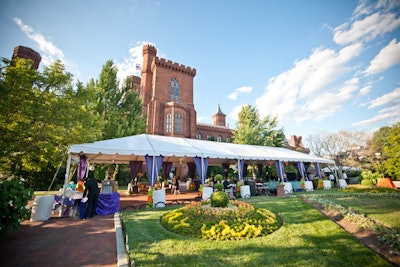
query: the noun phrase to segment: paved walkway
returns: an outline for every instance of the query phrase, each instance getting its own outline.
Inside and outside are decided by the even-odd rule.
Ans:
[[[11,231],[7,236],[0,241],[0,266],[6,267],[11,266],[37,267],[48,266],[70,267],[79,266],[84,266],[88,267],[92,266],[115,267],[117,266],[116,234],[114,222],[114,215],[110,215],[96,216],[85,221],[70,217],[58,218],[57,215],[53,215],[49,220],[37,222],[24,221],[20,227],[16,232]],[[146,203],[147,199],[147,195],[139,195],[131,196],[121,193],[121,209]],[[182,195],[175,195],[167,194],[166,201],[170,203],[176,200],[189,199],[193,199],[197,196],[197,192],[182,192]]]

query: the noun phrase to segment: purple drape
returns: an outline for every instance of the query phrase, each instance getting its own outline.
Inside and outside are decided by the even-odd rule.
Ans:
[[[78,181],[82,181],[84,178],[86,174],[86,170],[87,166],[86,157],[85,155],[82,155],[81,154],[79,163],[78,168]]]
[[[194,178],[196,169],[196,167],[195,163],[190,162],[189,164],[188,162],[188,173],[190,178]]]
[[[162,165],[163,174],[163,178],[166,180],[169,179],[169,174],[172,168],[173,163],[171,162],[163,162]]]
[[[321,176],[321,172],[320,165],[317,161],[314,165],[315,166],[316,174],[320,179],[324,177]]]
[[[150,186],[153,187],[155,182],[157,181],[157,178],[162,165],[163,157],[164,156],[152,156],[146,155],[145,157],[148,174],[148,178]]]
[[[195,165],[200,178],[201,184],[203,184],[205,183],[205,179],[207,174],[208,166],[208,158],[205,158],[195,157],[194,160]]]
[[[275,166],[277,170],[278,175],[281,181],[284,182],[284,165],[282,161],[276,160],[275,161]]]
[[[306,177],[306,173],[304,163],[299,161],[298,163],[297,161],[297,166],[298,172],[299,170],[300,177],[305,179]]]
[[[135,178],[136,178],[138,173],[142,170],[142,166],[143,162],[141,161],[131,161],[129,162],[131,177],[131,181],[133,182]]]
[[[242,159],[238,159],[238,177],[239,181],[243,180],[244,174],[244,160]]]

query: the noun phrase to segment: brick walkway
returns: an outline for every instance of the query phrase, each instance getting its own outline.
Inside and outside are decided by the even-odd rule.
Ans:
[[[7,236],[0,241],[0,266],[7,267],[23,266],[35,267],[50,266],[67,267],[82,266],[92,266],[117,267],[116,236],[114,226],[114,215],[110,215],[96,216],[85,221],[69,217],[59,218],[54,214],[49,220],[37,222],[24,221],[20,227],[16,232],[11,231]],[[120,207],[123,209],[130,206],[145,204],[147,200],[147,195],[128,196],[120,192],[121,198]],[[181,195],[175,195],[167,194],[166,201],[170,203],[178,200],[193,199],[197,196],[197,192],[186,192],[183,190]]]

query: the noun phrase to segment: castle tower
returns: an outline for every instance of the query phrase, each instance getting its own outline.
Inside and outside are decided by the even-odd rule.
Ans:
[[[143,61],[141,75],[141,82],[139,90],[139,94],[142,99],[143,108],[143,112],[144,114],[148,114],[147,106],[152,96],[152,88],[153,78],[152,65],[153,61],[156,56],[157,52],[156,48],[151,45],[147,44],[143,46],[142,54],[143,56]]]
[[[196,70],[194,69],[156,56],[157,51],[155,47],[147,44],[143,46],[143,56],[142,73],[140,89],[140,94],[143,104],[143,112],[147,117],[147,128],[146,132],[150,134],[191,138],[195,138],[196,128],[196,113],[193,102],[193,79],[196,74]]]
[[[29,59],[33,61],[31,68],[35,70],[37,70],[39,66],[41,59],[41,57],[39,53],[38,53],[34,50],[30,48],[22,46],[18,46],[14,48],[13,53],[12,60],[19,58]]]
[[[220,126],[226,127],[226,115],[221,111],[220,106],[218,103],[217,112],[217,113],[213,115],[213,125]]]

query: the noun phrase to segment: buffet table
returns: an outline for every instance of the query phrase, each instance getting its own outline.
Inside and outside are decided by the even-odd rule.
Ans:
[[[120,197],[119,193],[115,192],[114,193],[102,194],[104,193],[99,194],[98,200],[98,204],[96,209],[96,213],[97,215],[101,215],[114,214],[115,212],[119,212],[120,206]],[[83,214],[87,203],[83,203],[79,200],[83,197],[77,198],[79,199],[70,198],[66,197],[65,200],[64,205],[67,207],[72,207],[79,206],[79,218],[83,218]],[[57,203],[61,204],[62,198],[62,196],[56,195],[54,197],[54,201]]]

